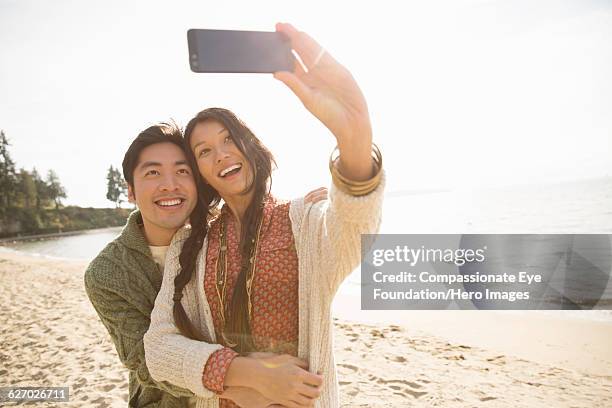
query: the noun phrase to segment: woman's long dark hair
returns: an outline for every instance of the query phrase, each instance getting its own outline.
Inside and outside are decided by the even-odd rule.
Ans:
[[[240,251],[242,258],[241,267],[231,299],[223,333],[228,342],[236,345],[235,350],[242,353],[254,351],[249,320],[246,281],[250,264],[249,258],[257,232],[257,228],[263,214],[262,204],[271,187],[271,176],[272,166],[276,164],[271,153],[244,123],[229,110],[221,108],[210,108],[202,111],[189,121],[185,129],[184,136],[187,148],[187,157],[194,171],[198,171],[196,158],[190,147],[191,136],[196,125],[211,120],[221,123],[228,131],[235,144],[247,160],[253,176],[252,181],[241,194],[247,194],[254,190],[253,198],[247,209],[241,222]],[[183,289],[194,275],[197,257],[208,231],[206,216],[217,207],[221,199],[220,194],[200,177],[196,177],[198,196],[198,202],[190,218],[192,227],[190,235],[183,245],[179,259],[181,270],[174,280],[175,288],[173,315],[179,331],[187,337],[198,340],[205,340],[189,320],[180,301]]]

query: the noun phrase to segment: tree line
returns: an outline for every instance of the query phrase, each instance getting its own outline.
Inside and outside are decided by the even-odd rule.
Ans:
[[[0,129],[0,214],[4,215],[10,208],[32,208],[38,210],[54,206],[58,210],[62,204],[62,199],[67,198],[66,191],[54,170],[49,170],[44,178],[43,178],[34,167],[31,171],[22,168],[17,171],[15,164],[10,155],[9,148],[10,144],[4,132]]]
[[[15,162],[11,157],[9,150],[10,144],[4,131],[0,130],[0,238],[15,237],[26,235],[44,234],[124,225],[130,210],[121,208],[84,208],[73,206],[64,206],[61,201],[66,198],[66,190],[62,185],[57,174],[51,169],[44,178],[35,168],[30,171],[23,168],[18,170]],[[127,192],[124,182],[118,169],[111,166],[107,179],[108,183],[107,198],[115,203],[119,207]]]

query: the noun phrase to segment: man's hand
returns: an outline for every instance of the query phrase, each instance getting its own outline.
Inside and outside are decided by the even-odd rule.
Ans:
[[[278,356],[279,354],[271,352],[251,352],[247,354],[247,358],[248,357],[256,359],[262,359]]]
[[[306,195],[304,199],[305,203],[315,203],[328,198],[328,189],[324,187],[320,187],[320,188],[314,190],[310,192]]]
[[[322,376],[308,372],[308,362],[289,355],[280,355],[268,352],[254,352],[244,356],[238,356],[234,358],[226,374],[224,383],[228,390],[234,387],[243,387],[255,390],[265,398],[262,403],[267,400],[272,401],[271,407],[281,406],[289,408],[314,407],[314,401],[319,397],[323,380]]]
[[[288,355],[275,355],[271,357],[255,356],[259,365],[257,376],[254,380],[256,383],[254,388],[261,392],[265,397],[276,403],[289,408],[311,407],[314,406],[314,401],[319,397],[323,380],[322,376],[308,372],[308,364],[304,361],[298,358]]]
[[[230,400],[242,408],[265,408],[274,406],[274,403],[252,388],[237,386],[239,387],[229,387],[219,396],[221,398]]]

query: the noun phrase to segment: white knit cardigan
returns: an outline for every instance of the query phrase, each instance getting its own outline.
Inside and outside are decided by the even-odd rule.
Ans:
[[[339,407],[338,387],[333,353],[331,304],[338,287],[360,262],[361,246],[360,234],[376,233],[380,225],[385,178],[384,173],[381,182],[375,191],[365,196],[357,197],[346,194],[332,184],[328,200],[305,204],[303,198],[291,200],[289,213],[299,264],[299,320],[298,357],[308,361],[310,372],[322,372],[324,380],[322,392],[314,407],[322,408]],[[144,338],[146,364],[153,379],[163,381],[191,390],[197,396],[189,402],[199,408],[217,408],[219,399],[214,393],[203,386],[202,377],[207,360],[211,354],[222,347],[216,341],[212,315],[204,290],[204,277],[207,240],[198,256],[196,275],[184,288],[181,302],[190,320],[206,338],[207,342],[192,340],[180,334],[174,322],[173,305],[174,279],[180,268],[178,259],[183,243],[189,234],[188,230],[182,229],[174,236],[167,255],[162,285],[151,316],[151,324]]]

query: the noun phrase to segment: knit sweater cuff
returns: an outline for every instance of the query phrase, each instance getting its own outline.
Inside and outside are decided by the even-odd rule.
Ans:
[[[202,381],[202,373],[204,372],[206,364],[211,353],[209,345],[203,342],[194,342],[190,353],[186,354],[188,357],[183,360],[183,377],[187,383],[187,388],[193,391],[197,395],[208,398],[211,398],[211,391],[205,387]]]
[[[343,218],[343,222],[347,222],[363,224],[366,220],[363,218],[372,216],[372,208],[381,207],[386,180],[385,170],[383,168],[380,182],[376,189],[364,196],[353,196],[342,191],[332,182],[329,195],[331,201],[334,203],[333,208],[340,209],[350,208],[350,211],[338,211],[336,216]]]
[[[216,351],[210,356],[207,362],[203,373],[202,380],[203,383],[206,388],[217,393],[221,393],[224,391],[225,377],[230,366],[235,357],[240,354],[229,348],[225,348]]]

